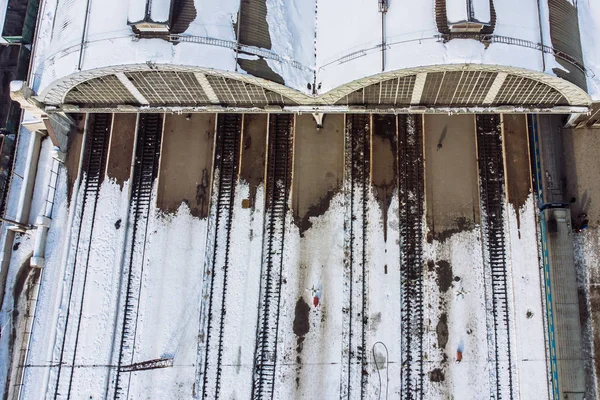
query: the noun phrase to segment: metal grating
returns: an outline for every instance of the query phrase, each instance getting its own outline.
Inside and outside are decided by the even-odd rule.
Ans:
[[[522,105],[566,105],[567,102],[563,95],[555,89],[540,82],[528,78],[509,75],[504,82],[497,95],[494,101],[494,105],[513,105],[517,104]]]
[[[192,73],[188,72],[162,71],[145,71],[141,72],[134,72],[125,74],[148,101],[152,105],[192,105],[205,104],[209,103],[209,99]]]
[[[391,79],[367,86],[351,93],[339,100],[336,104],[341,105],[388,105],[392,106],[401,105],[408,105],[410,102],[416,78],[416,74],[404,77]]]
[[[252,106],[261,107],[269,104],[282,105],[295,104],[295,103],[279,94],[263,88],[259,86],[243,82],[228,78],[208,75],[206,77],[222,104],[244,106]]]
[[[64,102],[68,104],[138,104],[135,98],[121,82],[113,74],[101,77],[92,79],[81,83],[67,93]]]
[[[497,74],[496,72],[478,71],[450,71],[448,72],[429,73],[426,80],[422,99],[422,103],[430,105],[471,105],[482,104]]]

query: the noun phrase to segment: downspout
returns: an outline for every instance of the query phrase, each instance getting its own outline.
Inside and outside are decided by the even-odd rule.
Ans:
[[[238,17],[236,33],[236,41],[237,41],[236,45],[235,60],[235,70],[237,73],[238,69],[238,62],[240,46],[240,39],[241,15],[242,1],[244,0],[240,0],[238,11]]]
[[[385,70],[385,54],[386,50],[385,31],[385,17],[386,13],[382,11],[382,44],[381,42],[382,50],[382,72],[386,71]]]
[[[382,72],[386,71],[385,70],[386,41],[385,26],[385,17],[389,7],[388,0],[379,0],[379,11],[382,16],[381,31],[381,49],[382,55],[381,64]]]
[[[85,15],[80,48],[78,64],[78,71],[81,71],[82,67],[84,46],[86,42],[87,31],[88,27],[89,17],[89,12],[91,0],[87,0]]]
[[[537,0],[538,14],[538,20],[540,35],[540,43],[542,47],[542,53],[541,51],[542,61],[543,71],[545,74],[546,70],[546,67],[544,51],[544,47],[545,47],[544,43],[544,39],[542,26],[541,9],[540,0]]]

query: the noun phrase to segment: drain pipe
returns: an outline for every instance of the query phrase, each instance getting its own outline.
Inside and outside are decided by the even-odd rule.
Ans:
[[[544,38],[542,25],[541,8],[540,0],[537,0],[538,14],[538,20],[540,35],[540,43],[542,47],[541,55],[542,59],[543,72],[545,73],[546,71],[546,67],[544,49]]]
[[[238,63],[240,47],[240,33],[241,21],[242,1],[244,0],[240,0],[238,12],[238,17],[236,33],[236,38],[237,44],[236,42],[235,57],[235,70],[237,73],[238,69]]]
[[[385,21],[386,21],[385,17],[389,7],[388,0],[379,0],[379,11],[381,14],[382,19],[381,30],[381,38],[382,58],[381,62],[382,66],[382,72],[386,71],[385,70],[385,60],[386,50]]]

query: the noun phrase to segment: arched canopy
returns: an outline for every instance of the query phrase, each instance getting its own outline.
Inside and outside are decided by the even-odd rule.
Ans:
[[[39,100],[47,105],[60,107],[70,105],[86,108],[115,108],[119,106],[132,106],[141,108],[198,107],[217,105],[233,108],[254,109],[270,106],[311,108],[363,106],[367,108],[390,108],[423,107],[448,109],[466,107],[485,107],[489,109],[504,106],[536,109],[568,106],[587,107],[591,102],[587,93],[575,85],[560,78],[538,72],[508,67],[473,64],[460,64],[414,68],[387,72],[357,80],[316,96],[310,96],[275,82],[243,74],[191,67],[164,65],[133,65],[94,70],[75,74],[56,82],[39,96]]]

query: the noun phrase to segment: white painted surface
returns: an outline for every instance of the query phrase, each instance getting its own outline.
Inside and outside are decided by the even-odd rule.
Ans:
[[[171,4],[173,0],[151,0],[150,15],[152,21],[157,22],[168,22],[170,18]]]
[[[129,0],[128,17],[128,22],[133,23],[138,22],[144,20],[146,15],[147,1],[149,0]]]
[[[577,4],[579,17],[580,31],[584,63],[589,72],[587,75],[588,91],[595,101],[600,101],[600,40],[597,39],[600,37],[600,2],[596,0],[580,0]]]
[[[468,12],[467,3],[468,0],[446,0],[446,12],[449,25],[450,24],[461,22],[469,20],[469,16]]]
[[[472,7],[474,19],[485,24],[490,23],[491,21],[490,0],[471,0]]]

